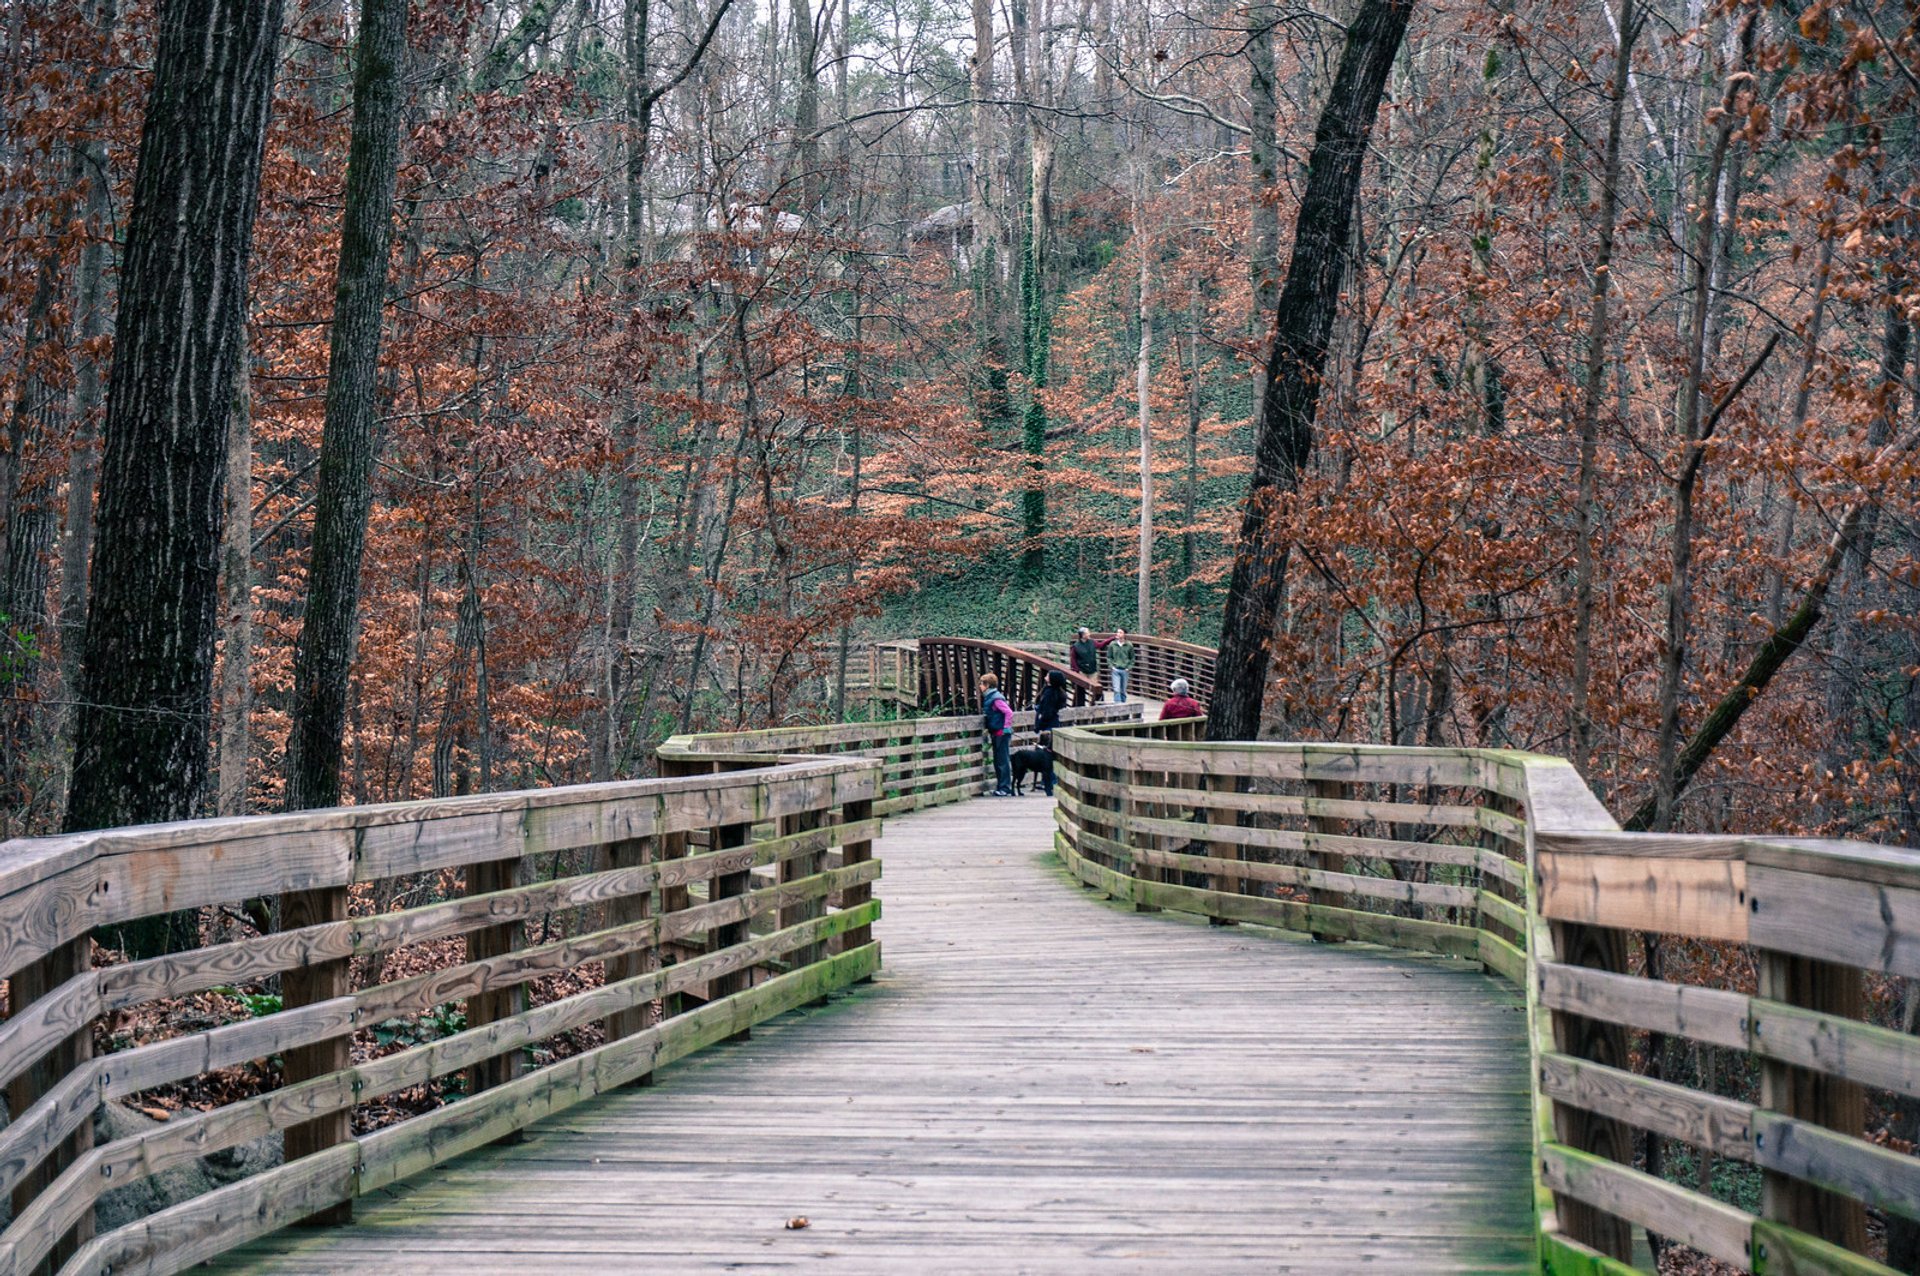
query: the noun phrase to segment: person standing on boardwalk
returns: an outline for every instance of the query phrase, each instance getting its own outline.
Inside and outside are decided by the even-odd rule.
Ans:
[[[1133,645],[1127,641],[1127,632],[1121,628],[1106,642],[1098,645],[1105,648],[1115,703],[1126,703],[1130,673],[1134,663],[1135,651]]]
[[[1185,678],[1174,678],[1169,686],[1170,696],[1164,703],[1159,720],[1166,721],[1181,719],[1205,717],[1205,708],[1190,696],[1190,685]]]
[[[1010,703],[998,689],[997,675],[985,674],[979,680],[979,689],[982,695],[983,728],[988,734],[992,750],[997,786],[988,796],[1013,797],[1011,771],[1010,746],[1013,723],[1013,711]]]
[[[1098,646],[1092,637],[1089,629],[1083,626],[1077,630],[1075,640],[1069,645],[1069,666],[1072,671],[1097,681],[1099,671],[1098,656]]]
[[[1035,729],[1039,738],[1039,747],[1052,759],[1051,734],[1058,724],[1061,712],[1068,703],[1066,676],[1056,668],[1048,672],[1046,685],[1036,705]],[[1051,765],[1042,774],[1042,788],[1045,795],[1052,796],[1054,778]]]

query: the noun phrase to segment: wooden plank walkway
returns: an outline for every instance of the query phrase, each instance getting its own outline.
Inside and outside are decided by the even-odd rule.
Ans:
[[[1531,1269],[1524,1017],[1516,995],[1462,966],[1122,911],[1071,885],[1050,857],[1051,802],[1032,798],[976,801],[890,820],[883,843],[886,971],[873,984],[665,1071],[656,1086],[605,1097],[533,1127],[524,1145],[487,1149],[360,1204],[351,1228],[283,1233],[235,1255],[225,1269],[277,1273],[520,1274],[574,1269],[1048,1272],[1517,1272]]]

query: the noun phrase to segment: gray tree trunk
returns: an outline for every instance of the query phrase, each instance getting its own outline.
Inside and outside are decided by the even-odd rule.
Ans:
[[[97,534],[66,829],[80,830],[185,818],[199,814],[206,794],[218,564],[232,379],[244,346],[244,296],[281,25],[282,0],[177,0],[160,11],[152,80],[129,216],[104,432]],[[130,929],[125,938],[136,956],[154,952],[165,942],[165,924]]]
[[[372,500],[371,476],[375,443],[377,371],[389,266],[409,0],[361,0],[353,115],[344,201],[306,614],[295,656],[293,704],[288,744],[285,808],[291,811],[339,804],[342,751],[366,528]]]
[[[1313,448],[1313,429],[1343,277],[1369,133],[1411,15],[1413,0],[1364,0],[1349,28],[1333,85],[1319,119],[1286,280],[1276,303],[1277,322],[1268,356],[1255,461],[1225,609],[1214,702],[1209,707],[1208,738],[1217,741],[1255,738],[1263,708],[1275,615],[1284,586],[1290,547],[1282,505],[1298,485]]]

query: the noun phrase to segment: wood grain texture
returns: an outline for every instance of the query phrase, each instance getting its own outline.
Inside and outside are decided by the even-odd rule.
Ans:
[[[890,822],[876,852],[887,861],[886,971],[831,1008],[795,1014],[756,1030],[753,1038],[534,1126],[526,1145],[475,1153],[412,1185],[362,1198],[357,1225],[325,1234],[283,1233],[233,1257],[225,1271],[483,1273],[742,1267],[1002,1271],[1517,1272],[1533,1270],[1524,1031],[1515,996],[1461,966],[1124,913],[1093,901],[1035,855],[1052,837],[1050,804],[1034,799],[969,803]]]

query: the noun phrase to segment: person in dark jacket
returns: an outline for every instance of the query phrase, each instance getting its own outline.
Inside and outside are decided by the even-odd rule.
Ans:
[[[1013,711],[1011,704],[998,689],[997,675],[987,674],[981,677],[978,684],[982,697],[983,728],[989,736],[998,786],[987,796],[1000,797],[1013,797],[1010,751]]]
[[[1073,672],[1097,681],[1099,673],[1099,644],[1092,638],[1090,630],[1084,626],[1077,629],[1075,639],[1069,646],[1069,667]]]
[[[1190,696],[1190,685],[1185,678],[1176,678],[1169,684],[1170,696],[1164,703],[1160,716],[1160,721],[1201,717],[1205,717],[1205,708]]]
[[[1047,753],[1050,761],[1052,755],[1051,733],[1058,724],[1061,711],[1067,706],[1069,699],[1065,674],[1056,669],[1048,672],[1046,685],[1036,705],[1035,729],[1039,736],[1039,747]],[[1050,764],[1041,775],[1043,791],[1047,796],[1052,796],[1054,777]]]

